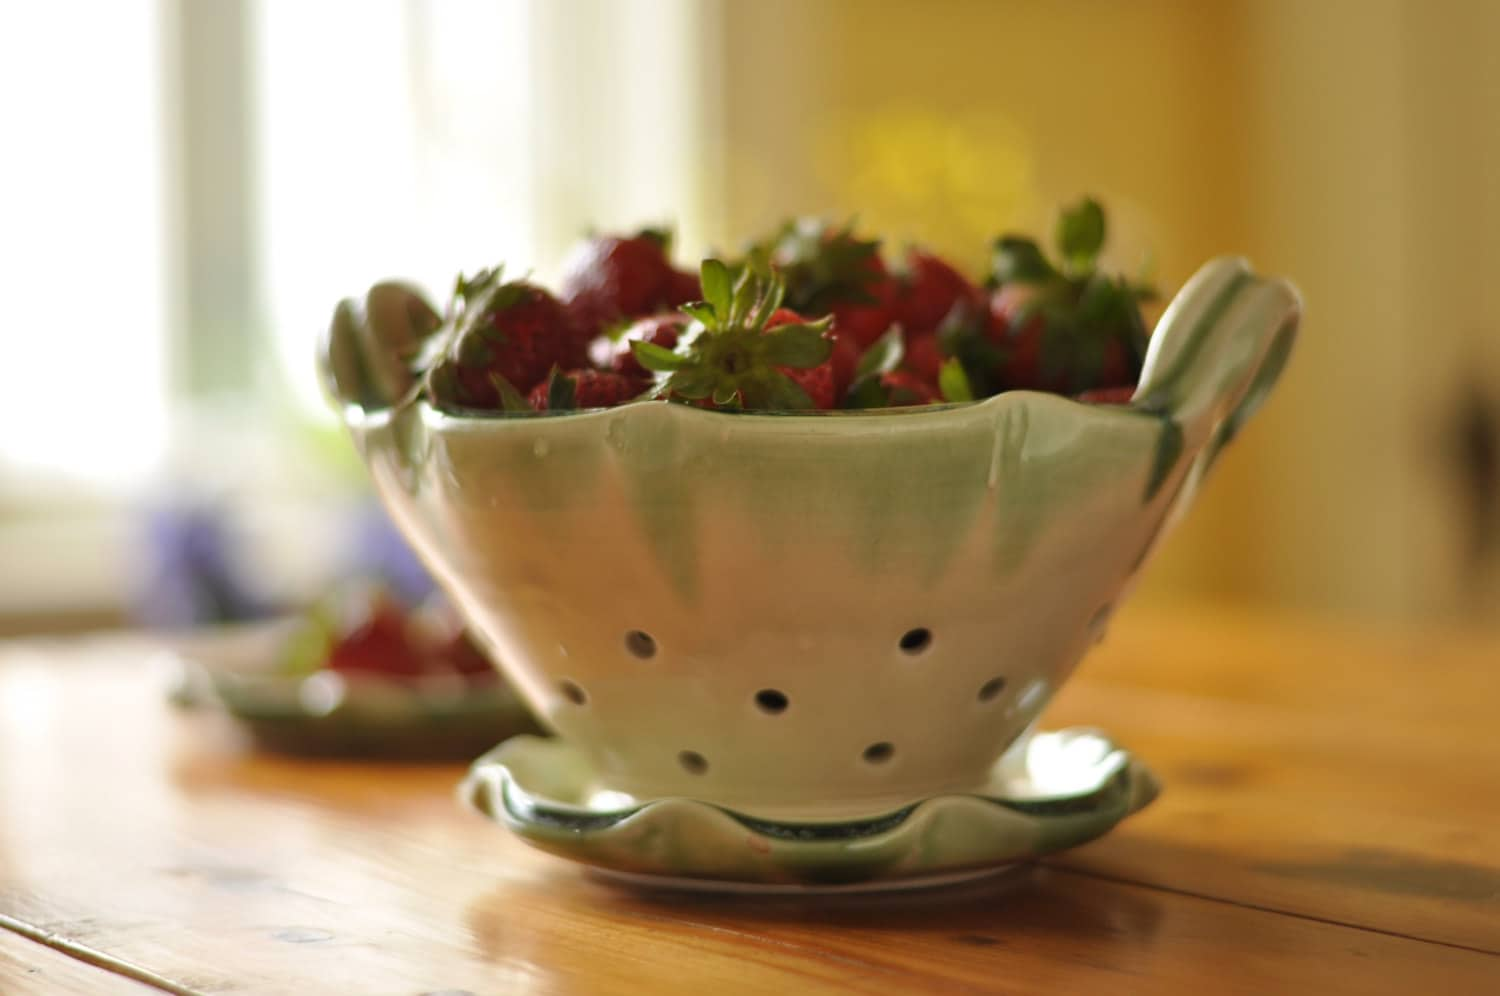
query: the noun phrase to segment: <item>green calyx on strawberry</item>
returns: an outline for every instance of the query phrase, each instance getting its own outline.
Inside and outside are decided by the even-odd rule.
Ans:
[[[802,314],[833,314],[833,330],[864,350],[885,333],[895,319],[897,288],[880,255],[879,241],[858,239],[849,224],[838,229],[816,219],[801,219],[787,223],[766,247],[772,261],[785,276],[787,283],[786,305]]]
[[[860,409],[888,407],[890,403],[889,393],[886,389],[884,379],[888,375],[897,371],[904,359],[905,343],[899,329],[891,329],[874,342],[859,358],[845,402],[846,407]]]
[[[762,256],[753,256],[734,277],[721,260],[705,259],[699,275],[705,300],[683,306],[682,311],[694,320],[671,350],[643,340],[632,341],[631,348],[640,365],[661,375],[657,392],[670,400],[712,404],[716,407],[755,410],[800,410],[814,407],[815,401],[785,370],[808,370],[829,361],[835,344],[825,336],[831,321],[794,322],[767,329],[785,297],[787,286],[781,275],[771,269]]]
[[[838,338],[831,329],[823,331],[823,338],[831,343],[829,356],[821,363],[808,367],[781,365],[776,368],[802,388],[807,395],[813,409],[826,410],[838,407],[839,399],[848,386],[856,356],[850,356],[849,340]],[[781,327],[808,324],[807,318],[788,308],[778,308],[767,321],[765,328],[767,332]]]
[[[433,401],[482,409],[513,409],[517,395],[524,401],[524,393],[543,380],[555,366],[568,369],[584,365],[586,358],[562,305],[543,288],[525,281],[504,282],[499,268],[457,279],[448,334],[437,339],[438,353],[429,366],[427,390]]]
[[[846,407],[860,409],[918,406],[943,402],[964,402],[976,400],[958,359],[938,360],[940,365],[929,378],[912,371],[906,351],[910,342],[903,337],[899,328],[893,328],[873,345],[860,359],[854,382],[846,399]],[[923,336],[911,341],[924,342],[933,337]]]
[[[1032,239],[1005,235],[993,245],[989,325],[985,336],[999,352],[998,362],[985,368],[995,357],[958,334],[951,351],[962,358],[972,378],[988,383],[992,377],[998,389],[1035,389],[1073,393],[1135,382],[1145,353],[1147,334],[1139,305],[1154,294],[1148,287],[1100,272],[1096,263],[1107,233],[1103,210],[1095,200],[1085,199],[1061,215],[1055,236],[1060,259],[1055,266]]]
[[[639,319],[622,329],[618,343],[613,345],[609,358],[611,370],[645,381],[650,378],[650,373],[641,366],[630,346],[633,341],[645,341],[669,350],[675,348],[679,338],[691,320],[681,312],[668,312]],[[693,296],[687,303],[701,296],[695,291]],[[697,288],[698,280],[694,275],[692,284]]]

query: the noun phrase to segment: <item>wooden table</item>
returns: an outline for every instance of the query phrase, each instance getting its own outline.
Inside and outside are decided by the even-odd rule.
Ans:
[[[623,891],[526,847],[453,803],[459,767],[314,763],[257,755],[222,716],[182,714],[165,705],[162,660],[145,637],[0,644],[0,928],[0,993],[393,993],[1214,992],[1500,993],[1500,642],[1412,632],[1359,632],[1239,614],[1129,612],[1054,705],[1048,725],[1099,724],[1151,762],[1167,784],[1161,800],[1105,838],[1004,881],[891,897],[739,899]]]

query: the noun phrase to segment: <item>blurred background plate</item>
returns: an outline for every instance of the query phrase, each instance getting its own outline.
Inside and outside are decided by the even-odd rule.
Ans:
[[[285,645],[301,621],[286,619],[176,637],[170,641],[178,667],[170,690],[173,701],[186,708],[220,708],[245,726],[258,744],[270,750],[297,755],[415,760],[470,760],[514,734],[542,732],[528,710],[502,678],[475,683],[450,674],[399,680],[371,674],[345,674],[323,669],[303,676],[278,673]]]

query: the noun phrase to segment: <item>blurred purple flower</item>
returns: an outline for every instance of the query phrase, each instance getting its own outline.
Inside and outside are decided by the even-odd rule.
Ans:
[[[435,592],[435,585],[430,576],[378,502],[371,500],[356,515],[344,573],[356,577],[379,579],[389,585],[396,596],[406,604],[417,605]]]
[[[208,505],[182,504],[155,508],[147,514],[143,567],[136,578],[134,605],[136,616],[147,625],[168,628],[251,620],[266,617],[274,607],[245,580],[243,566],[235,555],[232,538],[221,509]]]

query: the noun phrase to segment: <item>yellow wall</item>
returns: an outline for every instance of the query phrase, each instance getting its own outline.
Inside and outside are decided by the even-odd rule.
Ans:
[[[1133,268],[1149,248],[1160,288],[1171,291],[1211,254],[1237,251],[1301,284],[1310,306],[1304,334],[1281,390],[1221,464],[1198,505],[1149,571],[1143,597],[1201,594],[1259,599],[1312,609],[1386,615],[1459,612],[1500,619],[1500,581],[1485,588],[1458,570],[1461,551],[1439,433],[1458,373],[1475,366],[1500,372],[1499,296],[1481,291],[1500,262],[1500,74],[1487,48],[1500,34],[1500,5],[1482,0],[1242,0],[1238,2],[958,0],[901,3],[876,0],[726,0],[711,9],[722,44],[714,70],[721,95],[718,199],[706,204],[707,231],[731,244],[787,212],[852,215],[899,240],[917,236],[978,266],[989,231],[1044,227],[1057,203],[1089,191],[1105,199],[1117,233],[1115,261]]]
[[[1046,230],[1057,204],[1086,192],[1104,198],[1114,224],[1113,257],[1132,270],[1149,258],[1159,287],[1174,288],[1206,257],[1238,248],[1245,242],[1243,128],[1230,109],[1243,105],[1242,75],[1218,42],[1235,28],[1232,6],[1179,0],[1138,3],[987,2],[964,0],[922,3],[775,0],[728,4],[724,12],[728,45],[724,65],[727,194],[717,217],[725,241],[735,242],[787,212],[856,215],[872,230],[931,243],[980,269],[990,236],[1006,229]],[[1226,551],[1251,541],[1254,505],[1237,504],[1219,483],[1157,562],[1143,594],[1189,585],[1226,592],[1244,586]]]

